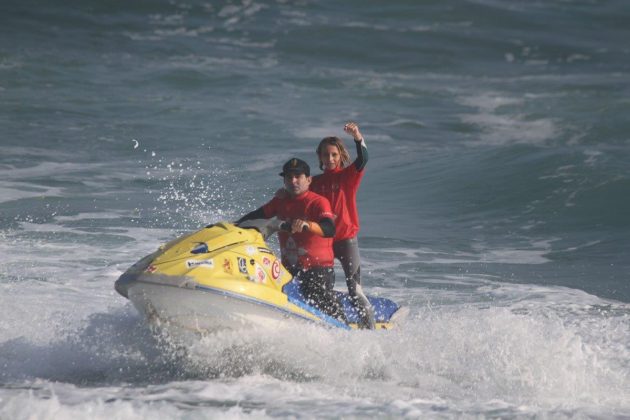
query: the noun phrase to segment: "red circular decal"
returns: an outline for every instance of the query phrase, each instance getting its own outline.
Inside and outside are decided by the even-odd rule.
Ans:
[[[274,280],[278,278],[280,274],[280,265],[277,259],[273,263],[271,273]]]
[[[266,275],[264,271],[260,266],[256,266],[256,270],[257,280],[258,283],[264,283],[266,279]]]

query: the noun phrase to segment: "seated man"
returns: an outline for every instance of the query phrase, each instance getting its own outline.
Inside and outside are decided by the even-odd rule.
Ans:
[[[345,314],[333,291],[335,276],[333,267],[334,261],[332,246],[332,239],[336,233],[330,202],[325,198],[308,190],[311,183],[310,169],[307,163],[297,158],[291,158],[283,167],[282,175],[287,193],[281,197],[276,196],[266,204],[242,217],[237,223],[253,219],[277,217],[290,225],[290,231],[282,231],[278,233],[280,242],[282,263],[297,280],[302,294],[310,304],[327,314],[346,322]]]

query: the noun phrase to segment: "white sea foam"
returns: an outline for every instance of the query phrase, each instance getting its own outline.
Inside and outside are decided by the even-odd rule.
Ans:
[[[274,56],[270,56],[254,59],[254,60],[243,57],[236,58],[223,56],[217,57],[208,57],[190,56],[184,57],[179,56],[171,58],[168,62],[160,64],[164,67],[182,69],[193,69],[197,70],[210,71],[214,72],[218,68],[229,68],[250,69],[271,68],[276,66],[278,62]],[[253,46],[261,48],[268,48],[269,46],[265,44],[252,44],[248,46]]]
[[[542,264],[550,261],[545,255],[551,251],[550,242],[542,241],[537,243],[532,244],[533,249],[501,248],[493,249],[477,244],[472,247],[476,249],[476,252],[445,252],[432,250],[427,248],[419,249],[397,248],[388,248],[380,251],[379,253],[387,262],[379,260],[376,264],[381,268],[393,268],[405,263],[452,264],[470,263],[523,264]],[[370,266],[370,262],[366,261],[367,266]]]
[[[41,157],[58,160],[65,160],[70,159],[73,155],[69,153],[58,150],[53,150],[44,148],[15,146],[0,146],[0,155],[7,156],[11,156],[23,158],[30,157]]]
[[[123,387],[93,388],[92,392],[85,393],[79,388],[61,383],[49,383],[44,382],[34,384],[33,389],[11,391],[5,398],[0,398],[0,414],[14,420],[39,419],[70,419],[77,418],[98,420],[123,419],[129,418],[138,419],[177,419],[184,418],[192,420],[214,418],[220,418],[229,420],[250,419],[266,419],[271,417],[266,415],[264,410],[242,408],[236,403],[222,403],[215,407],[209,406],[198,400],[191,401],[184,392],[173,392],[168,388],[151,389],[151,393],[145,394],[137,393],[131,401],[129,391]],[[199,409],[193,409],[198,403]]]
[[[218,14],[219,17],[224,19],[225,26],[231,26],[240,22],[242,18],[250,18],[262,10],[268,7],[267,5],[251,2],[250,0],[243,2],[241,6],[233,4],[229,4],[222,7]]]
[[[580,2],[579,7],[559,7],[557,2],[476,1],[447,5],[392,2],[323,4],[304,0],[202,2],[172,1],[99,4],[103,24],[94,25],[88,12],[59,1],[25,25],[22,6],[3,7],[9,37],[0,59],[3,133],[0,152],[0,418],[312,418],[630,418],[629,306],[552,284],[564,284],[627,298],[626,227],[623,217],[627,167],[626,98],[628,51],[621,27],[609,27],[628,11],[624,2]],[[154,336],[129,302],[113,290],[113,282],[130,264],[196,222],[258,206],[283,162],[266,155],[284,138],[289,148],[313,161],[315,141],[340,131],[345,118],[358,119],[373,156],[358,200],[365,231],[386,232],[387,238],[360,240],[365,290],[410,306],[410,317],[400,330],[340,332],[303,327],[209,336],[190,348],[173,348]],[[522,178],[492,176],[500,158],[541,171]],[[529,206],[508,216],[504,201],[485,201],[489,189],[520,197]],[[558,40],[558,28],[585,28]],[[197,154],[204,165],[188,165],[183,157]],[[49,37],[54,51],[36,46]],[[337,288],[346,287],[337,265]],[[527,31],[528,21],[540,22],[536,31]],[[244,116],[243,125],[234,128],[236,116]],[[549,242],[550,235],[562,235],[562,241]]]
[[[121,217],[130,217],[134,216],[134,213],[130,211],[120,210],[112,210],[105,212],[82,212],[72,215],[67,215],[65,216],[61,215],[54,218],[59,222],[63,222],[84,220],[107,219],[118,219]]]
[[[454,403],[486,408],[502,400],[508,410],[525,405],[534,411],[605,404],[611,407],[624,407],[628,381],[624,374],[617,371],[619,361],[630,353],[623,337],[614,338],[620,344],[621,358],[611,352],[604,356],[599,349],[600,331],[618,332],[625,320],[601,317],[598,331],[579,320],[591,316],[583,312],[568,314],[556,311],[550,305],[531,299],[526,314],[519,314],[519,306],[503,308],[434,307],[431,311],[418,314],[398,330],[387,332],[347,332],[324,330],[314,327],[289,327],[273,331],[250,332],[246,335],[228,332],[215,334],[192,347],[189,354],[194,366],[212,377],[224,375],[248,378],[267,375],[281,379],[279,395],[266,403],[267,410],[273,412],[277,404],[284,410],[293,410],[298,401],[306,399],[312,407],[327,399],[329,408],[319,407],[323,416],[350,410],[349,414],[374,406],[381,407],[391,401],[400,401],[401,408],[411,406],[422,412],[430,408],[425,405],[427,399],[417,399],[418,392],[432,402],[439,398],[447,411]],[[245,385],[250,399],[258,400],[257,383]],[[283,389],[287,382],[296,380],[300,386]],[[242,393],[242,389],[232,389],[224,394]],[[555,298],[567,297],[560,290]],[[391,406],[393,416],[401,413]],[[605,340],[613,336],[605,332]]]
[[[243,169],[249,172],[276,171],[278,174],[281,170],[282,166],[291,156],[291,154],[298,156],[305,157],[311,154],[314,158],[314,149],[308,149],[299,147],[286,150],[284,154],[275,153],[261,154],[254,156],[252,162],[245,166]],[[280,187],[281,178],[278,178],[278,187]]]
[[[539,144],[553,138],[557,133],[557,129],[554,123],[551,119],[526,120],[523,116],[517,116],[496,115],[485,113],[471,115],[462,115],[462,121],[479,126],[482,130],[481,139],[473,143],[484,145],[495,145],[523,143],[532,144]]]
[[[202,34],[214,31],[214,28],[210,26],[198,27],[200,28],[191,29],[184,27],[180,27],[172,29],[156,29],[154,32],[160,39],[164,37],[173,36],[179,36],[196,37]]]
[[[165,15],[159,14],[153,14],[149,16],[152,23],[162,25],[177,25],[181,24],[186,16],[184,13],[178,13],[176,14]]]
[[[396,127],[401,126],[407,126],[415,128],[420,128],[425,127],[426,124],[419,120],[409,119],[397,119],[387,123],[381,124],[383,126],[392,126]]]
[[[17,60],[10,60],[6,58],[3,57],[0,61],[0,70],[9,70],[19,68],[23,67],[23,63]]]
[[[544,118],[530,119],[520,111],[508,113],[504,111],[500,112],[500,108],[507,106],[514,107],[524,104],[522,98],[514,98],[498,92],[488,92],[477,95],[460,97],[458,101],[466,106],[477,108],[478,112],[473,114],[464,114],[459,117],[463,122],[477,126],[481,129],[480,139],[473,142],[473,144],[488,145],[499,145],[524,143],[529,144],[539,144],[549,140],[558,134],[558,128],[555,122],[550,118]]]
[[[585,153],[583,154],[587,157],[584,161],[584,163],[588,166],[594,166],[597,162],[599,157],[603,156],[603,152],[596,150],[587,150],[583,152]]]
[[[0,366],[2,382],[23,383],[26,390],[4,389],[0,394],[0,414],[18,418],[36,412],[72,415],[77,408],[94,410],[95,416],[154,416],[156,407],[170,407],[159,412],[165,418],[179,418],[184,406],[191,417],[203,414],[207,401],[215,401],[218,416],[282,416],[431,415],[452,410],[498,410],[506,415],[552,413],[561,410],[604,406],[619,413],[629,409],[625,398],[630,386],[627,375],[629,306],[570,289],[501,283],[497,277],[472,275],[424,277],[428,281],[449,286],[445,288],[367,288],[371,292],[394,298],[413,309],[408,321],[398,330],[345,332],[290,324],[273,331],[223,332],[201,339],[175,358],[152,336],[141,316],[111,288],[114,280],[127,265],[154,248],[166,232],[133,228],[124,233],[136,239],[113,252],[93,245],[74,247],[71,256],[67,244],[50,241],[26,256],[42,258],[41,264],[26,272],[27,277],[44,276],[45,282],[4,283],[1,304]],[[65,216],[50,225],[20,224],[22,236],[7,235],[10,243],[23,251],[31,233],[82,233],[72,222],[118,216],[118,212]],[[399,248],[379,262],[366,257],[366,264],[381,270],[388,261],[395,261],[402,275],[413,275],[399,265],[432,255],[430,249]],[[13,265],[8,274],[16,275],[16,266],[29,260],[16,251],[5,254]],[[163,385],[116,387],[107,384],[144,382],[158,377]],[[52,275],[44,268],[57,257],[67,267]],[[106,256],[112,263],[92,268],[89,258]],[[532,244],[544,248],[551,240],[542,240]],[[97,387],[82,387],[85,381],[96,383]],[[88,282],[95,273],[99,281]]]
[[[65,175],[90,171],[93,172],[99,172],[99,169],[106,165],[103,163],[90,163],[90,164],[66,162],[67,163],[55,162],[50,161],[48,162],[43,162],[33,166],[27,167],[22,167],[0,168],[0,179],[22,180],[31,177],[47,177],[54,174],[58,179]]]
[[[42,198],[47,197],[63,196],[63,192],[62,188],[44,186],[28,182],[22,182],[0,181],[0,203],[4,203],[27,198],[40,197]]]
[[[343,134],[342,131],[342,127],[343,123],[333,123],[331,122],[326,125],[299,127],[301,128],[293,130],[293,135],[296,137],[306,139],[315,139],[320,140],[325,137],[335,135],[339,136]]]
[[[293,130],[293,135],[297,138],[304,139],[308,139],[315,142],[312,149],[308,149],[309,153],[314,153],[314,150],[318,142],[322,139],[329,136],[336,136],[342,138],[347,145],[352,141],[351,137],[344,133],[343,132],[342,127],[344,123],[331,123],[314,127],[301,127],[300,129]],[[366,142],[369,143],[373,141],[384,142],[390,142],[393,140],[391,136],[386,134],[382,134],[370,133],[368,136],[366,133]]]
[[[522,104],[523,100],[519,98],[512,98],[496,92],[487,92],[476,96],[462,97],[457,101],[465,105],[489,111],[495,111],[497,108],[508,105],[513,105]]]

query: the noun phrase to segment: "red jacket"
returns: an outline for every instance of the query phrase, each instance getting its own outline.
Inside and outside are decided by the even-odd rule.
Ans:
[[[280,231],[278,234],[281,248],[282,262],[290,271],[294,268],[308,269],[314,267],[332,267],[334,263],[332,244],[333,239],[319,236],[309,231],[294,233]],[[296,197],[291,197],[287,195],[283,198],[275,197],[262,207],[266,218],[277,216],[280,220],[289,221],[295,219],[300,219],[318,222],[323,218],[334,219],[329,200],[311,191],[308,191]]]
[[[354,163],[342,169],[327,170],[322,174],[313,177],[310,189],[315,192],[325,197],[330,201],[335,218],[336,233],[333,241],[342,240],[352,238],[356,236],[360,228],[356,197],[362,178],[364,174],[364,170],[358,171]]]

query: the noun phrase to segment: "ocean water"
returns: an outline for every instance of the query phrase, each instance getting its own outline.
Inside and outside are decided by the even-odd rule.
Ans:
[[[0,8],[0,419],[274,418],[627,418],[630,414],[630,180],[630,3],[619,0],[314,1],[80,0],[2,0]],[[371,154],[358,199],[362,226],[359,236],[366,292],[391,298],[410,308],[410,315],[399,330],[347,332],[289,325],[283,330],[215,334],[182,349],[152,332],[130,303],[115,292],[112,284],[127,267],[168,239],[215,221],[232,220],[266,202],[280,185],[279,168],[292,155],[308,160],[316,173],[315,144],[326,135],[341,135],[345,121],[358,121]]]

